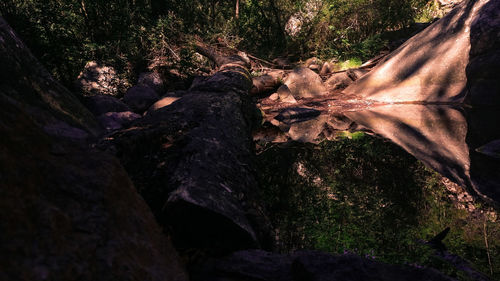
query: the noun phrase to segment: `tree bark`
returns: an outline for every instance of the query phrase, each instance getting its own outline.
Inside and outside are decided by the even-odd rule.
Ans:
[[[198,51],[214,60],[219,67],[218,72],[193,86],[175,103],[148,114],[141,120],[133,124],[132,128],[115,134],[102,143],[103,147],[117,152],[136,185],[152,209],[161,224],[172,231],[175,243],[182,248],[203,247],[219,252],[225,252],[248,247],[256,247],[263,236],[258,210],[254,196],[257,192],[257,185],[253,165],[254,154],[251,131],[260,124],[260,113],[248,95],[252,82],[248,69],[248,62],[241,56],[222,56],[202,43],[197,46]]]

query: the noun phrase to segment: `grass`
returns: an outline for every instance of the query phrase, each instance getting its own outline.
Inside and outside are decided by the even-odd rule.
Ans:
[[[448,263],[436,257],[432,250],[418,241],[428,240],[448,226],[453,227],[445,241],[449,251],[469,260],[479,270],[488,275],[490,268],[484,244],[484,231],[486,227],[494,278],[500,278],[500,226],[498,222],[487,219],[484,215],[472,214],[455,206],[449,198],[449,193],[441,181],[441,177],[396,145],[367,135],[354,133],[334,142],[324,142],[319,145],[299,144],[282,148],[274,147],[259,155],[261,195],[277,234],[276,249],[285,252],[306,248],[338,253],[352,252],[386,262],[433,267],[455,278],[467,281],[467,276]]]
[[[354,57],[352,58],[351,58],[341,62],[339,62],[340,68],[340,70],[344,70],[352,68],[357,68],[361,66],[362,64],[362,62],[360,58]]]

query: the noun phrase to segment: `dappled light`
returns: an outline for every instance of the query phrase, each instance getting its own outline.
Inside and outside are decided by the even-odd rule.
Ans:
[[[0,0],[0,279],[40,281],[144,281],[306,281],[334,280],[351,281],[500,281],[500,16],[500,0],[144,0],[57,0]]]

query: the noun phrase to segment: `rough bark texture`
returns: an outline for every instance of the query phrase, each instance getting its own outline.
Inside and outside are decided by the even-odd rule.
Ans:
[[[178,247],[206,247],[220,251],[243,248],[255,245],[260,235],[254,226],[258,216],[252,198],[256,192],[257,184],[252,167],[253,149],[251,134],[252,128],[259,125],[259,113],[248,95],[252,82],[244,60],[235,57],[215,60],[224,62],[217,73],[193,85],[190,90],[174,103],[149,113],[127,130],[115,134],[104,142],[103,146],[115,151],[121,159],[135,183],[160,222],[171,230]]]

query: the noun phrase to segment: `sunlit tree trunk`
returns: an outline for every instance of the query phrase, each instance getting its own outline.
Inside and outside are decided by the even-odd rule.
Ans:
[[[238,19],[239,17],[239,0],[236,0],[235,11],[235,18]]]

